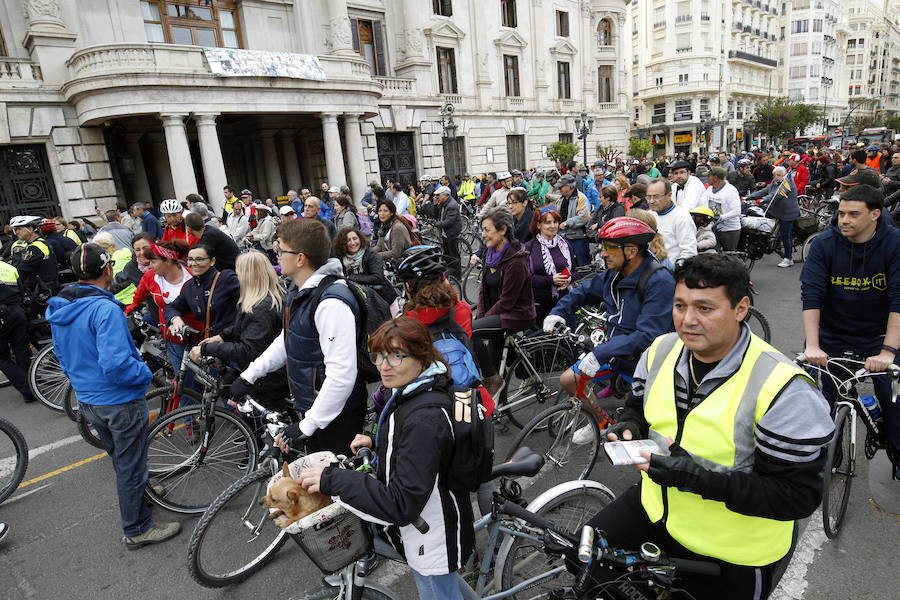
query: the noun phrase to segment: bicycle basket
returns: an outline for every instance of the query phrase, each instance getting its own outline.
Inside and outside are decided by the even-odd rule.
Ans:
[[[793,231],[796,238],[803,240],[818,231],[818,219],[813,215],[805,215],[800,217],[795,221]]]
[[[338,503],[334,503],[309,515],[284,529],[324,574],[334,573],[369,553],[373,543],[371,531],[366,523]],[[295,480],[302,469],[319,466],[326,466],[338,460],[332,452],[323,451],[304,456],[287,466],[291,475]],[[280,471],[271,478],[269,486],[283,476]]]

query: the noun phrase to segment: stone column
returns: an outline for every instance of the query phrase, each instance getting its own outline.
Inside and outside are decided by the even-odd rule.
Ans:
[[[265,165],[265,185],[267,190],[267,197],[271,197],[276,202],[279,195],[284,195],[286,191],[283,186],[278,159],[277,148],[275,142],[275,135],[277,132],[273,130],[261,131],[261,139],[263,158]]]
[[[299,193],[302,180],[299,161],[296,148],[295,138],[296,130],[281,130],[281,136],[282,154],[284,161],[286,183],[285,181],[286,189],[293,189]]]
[[[328,0],[326,4],[328,8],[329,26],[329,33],[326,40],[326,44],[329,48],[331,54],[339,55],[354,56],[358,55],[353,48],[350,21],[347,12],[346,0]]]
[[[68,79],[66,62],[73,53],[77,36],[68,29],[63,19],[59,0],[24,0],[24,10],[28,24],[23,43],[33,61],[40,63],[44,83],[62,83]]]
[[[197,185],[184,122],[185,114],[161,114],[160,117],[163,123],[167,150],[174,188],[175,198],[182,201],[188,194],[197,192]]]
[[[152,196],[139,142],[144,133],[137,133],[129,133],[125,135],[125,150],[131,156],[134,166],[134,174],[132,182],[132,191],[135,202],[142,202],[148,205],[152,205]]]
[[[346,184],[346,176],[344,166],[343,155],[337,120],[337,114],[333,113],[322,113],[322,120],[327,179],[329,186],[340,186]]]
[[[194,113],[194,118],[197,129],[203,172],[206,185],[206,200],[216,215],[220,215],[224,209],[224,198],[222,194],[223,187],[227,184],[227,180],[221,148],[216,126],[216,118],[219,113]]]
[[[255,201],[264,204],[268,193],[266,182],[266,171],[263,148],[263,144],[260,134],[252,136],[250,146],[255,169],[255,182],[254,187],[250,190],[253,192]]]
[[[366,168],[363,153],[363,145],[360,127],[359,115],[353,114],[345,114],[343,118],[344,122],[345,139],[351,191],[354,201],[358,206],[366,190]]]
[[[172,173],[168,166],[169,161],[165,138],[160,132],[153,132],[146,135],[150,141],[153,158],[153,171],[155,175],[157,191],[159,197],[153,199],[152,203],[158,206],[163,199],[174,197],[175,194]]]

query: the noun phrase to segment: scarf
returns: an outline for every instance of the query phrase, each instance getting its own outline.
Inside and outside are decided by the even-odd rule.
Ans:
[[[551,278],[557,274],[555,263],[551,253],[551,248],[558,248],[565,260],[568,268],[571,273],[572,267],[572,262],[570,250],[568,244],[564,243],[560,243],[560,237],[557,233],[551,240],[547,240],[544,236],[539,234],[536,238],[540,246],[543,264],[546,272]],[[554,298],[558,297],[559,291],[554,284],[551,288],[552,296]]]
[[[365,252],[365,248],[361,248],[356,254],[348,254],[343,257],[342,260],[345,271],[346,274],[359,273],[362,271],[362,262]]]
[[[499,251],[492,247],[488,248],[485,254],[485,265],[489,268],[495,269],[498,268],[500,262],[506,250],[509,246],[511,242],[507,241]]]
[[[146,273],[149,269],[150,271],[151,266],[149,262],[148,263],[144,265],[139,262],[140,261],[135,261],[140,273]]]
[[[162,258],[180,262],[178,255],[178,253],[170,249],[159,246],[155,243],[151,243],[151,248],[154,253],[158,256]]]

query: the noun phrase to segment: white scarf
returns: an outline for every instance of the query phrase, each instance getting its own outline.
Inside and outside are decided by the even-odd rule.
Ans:
[[[572,267],[572,263],[569,246],[564,243],[560,243],[560,237],[557,233],[551,240],[547,240],[543,235],[539,234],[536,237],[540,245],[543,263],[546,273],[551,277],[557,273],[554,261],[551,255],[551,249],[558,247],[566,261],[568,267],[571,273]],[[555,285],[553,289],[555,296],[556,290]]]

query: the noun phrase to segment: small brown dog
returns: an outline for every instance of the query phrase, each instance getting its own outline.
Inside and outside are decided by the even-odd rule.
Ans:
[[[332,504],[331,498],[318,492],[311,494],[304,490],[300,484],[291,477],[287,462],[283,462],[283,477],[271,486],[263,501],[264,507],[277,509],[268,516],[280,527],[284,528],[312,513]]]

